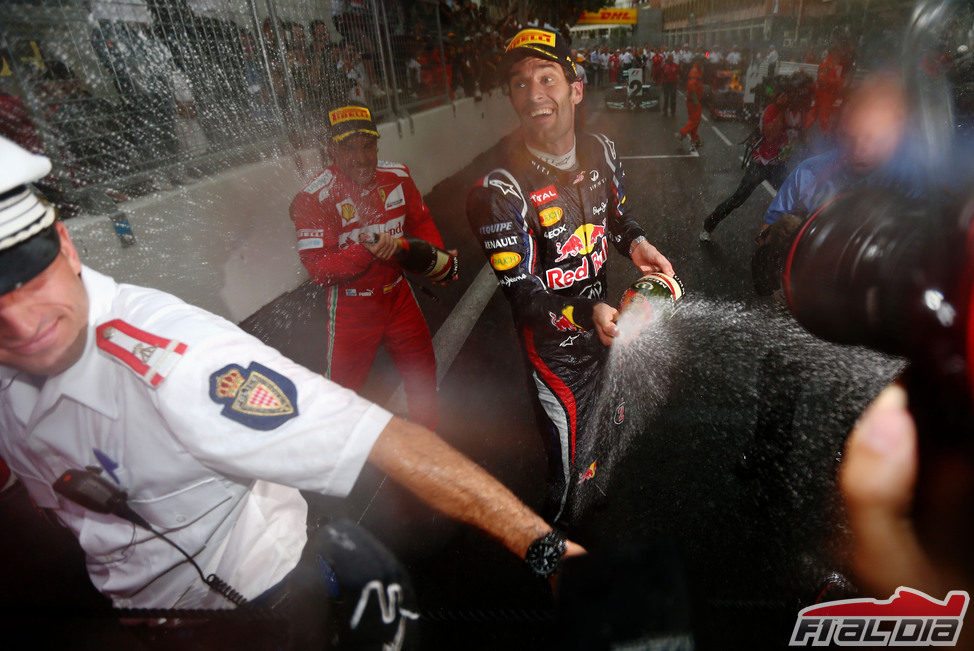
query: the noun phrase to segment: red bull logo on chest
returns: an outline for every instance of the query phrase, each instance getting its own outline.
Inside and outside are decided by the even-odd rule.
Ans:
[[[597,224],[583,224],[563,243],[557,246],[557,251],[559,255],[554,262],[560,262],[571,257],[575,257],[584,256],[592,252],[601,241],[604,241],[605,235],[605,227]]]

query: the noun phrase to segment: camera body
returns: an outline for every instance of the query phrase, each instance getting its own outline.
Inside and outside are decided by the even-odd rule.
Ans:
[[[807,220],[790,246],[782,276],[782,286],[789,308],[800,323],[813,334],[838,343],[860,345],[907,358],[911,362],[906,379],[912,402],[923,407],[918,418],[936,422],[938,431],[971,425],[974,398],[974,319],[970,313],[974,297],[974,198],[940,205],[904,197],[885,187],[851,191],[832,200]]]

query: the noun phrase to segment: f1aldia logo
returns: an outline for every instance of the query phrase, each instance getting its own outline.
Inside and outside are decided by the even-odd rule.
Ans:
[[[820,603],[800,610],[790,641],[788,646],[951,646],[956,644],[969,601],[969,594],[965,591],[950,591],[942,602],[914,589],[900,586],[889,599],[883,601],[867,598],[851,599]]]

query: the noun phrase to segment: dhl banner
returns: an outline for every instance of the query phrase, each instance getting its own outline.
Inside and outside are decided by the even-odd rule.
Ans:
[[[581,25],[635,25],[637,22],[637,9],[633,8],[627,9],[606,8],[596,11],[584,11],[576,24]]]

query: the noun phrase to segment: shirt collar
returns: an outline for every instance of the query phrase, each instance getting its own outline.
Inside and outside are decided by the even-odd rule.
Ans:
[[[83,265],[82,272],[82,279],[88,294],[89,303],[88,334],[82,358],[74,365],[58,376],[62,392],[66,395],[110,418],[117,418],[118,414],[117,393],[104,375],[104,365],[100,364],[102,354],[97,351],[95,327],[108,318],[118,286],[114,280]]]

